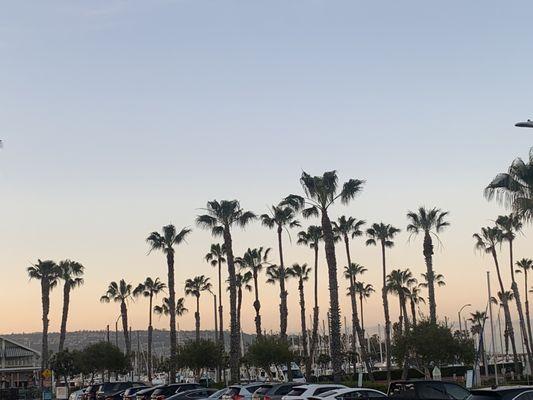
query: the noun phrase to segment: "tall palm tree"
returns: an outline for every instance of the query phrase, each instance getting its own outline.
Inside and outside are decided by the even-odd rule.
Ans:
[[[356,299],[357,297],[356,291],[357,275],[362,274],[366,272],[366,268],[356,263],[350,263],[351,259],[349,255],[349,251],[347,249],[349,265],[344,268],[344,276],[349,282],[348,292],[351,300],[352,314],[352,348],[354,371],[356,367],[356,356],[357,352],[356,339],[357,337],[360,345],[362,362],[364,362],[370,378],[373,379],[370,361],[367,350],[363,332],[359,318]],[[338,232],[339,224],[333,229]]]
[[[164,297],[162,300],[162,304],[154,306],[153,310],[155,314],[168,316],[170,314],[169,303],[168,297]],[[185,306],[185,298],[181,297],[176,300],[176,316],[180,317],[182,316],[189,311]]]
[[[381,248],[382,264],[382,296],[385,320],[385,333],[386,355],[387,381],[390,382],[391,378],[391,325],[388,300],[388,294],[386,276],[387,278],[386,257],[386,249],[394,246],[394,238],[401,230],[388,224],[381,223],[373,223],[370,229],[369,227],[366,232],[368,238],[366,242],[367,246],[372,245],[376,246],[379,244]]]
[[[243,294],[243,289],[248,291],[252,291],[252,287],[250,284],[253,278],[252,273],[249,271],[245,272],[238,272],[236,275],[237,297],[237,318],[239,330],[241,331],[241,322]]]
[[[525,310],[527,326],[530,343],[533,343],[533,337],[532,333],[530,315],[528,295],[528,273],[533,267],[533,260],[524,258],[516,262],[516,265],[519,269],[514,272],[519,273],[524,272],[524,280],[525,302]]]
[[[60,331],[59,346],[59,352],[63,351],[66,335],[66,331],[70,300],[70,292],[75,288],[83,285],[84,281],[83,277],[84,271],[84,266],[78,262],[67,260],[59,262],[59,278],[64,281],[63,292],[63,307]]]
[[[248,248],[244,255],[241,257],[236,258],[235,262],[243,269],[249,270],[252,274],[254,286],[255,299],[253,304],[256,314],[255,318],[256,336],[261,338],[262,334],[261,318],[260,311],[261,306],[259,298],[259,292],[258,277],[263,268],[264,265],[268,263],[268,256],[271,250],[270,248],[265,249],[262,247],[252,249]]]
[[[223,314],[222,291],[222,277],[221,270],[222,264],[226,262],[225,256],[226,252],[225,248],[223,244],[222,245],[217,243],[218,244],[212,244],[209,252],[205,256],[205,260],[213,266],[218,268],[218,298],[219,306],[218,304],[219,322],[219,341],[223,347],[224,344],[224,331]]]
[[[423,254],[425,261],[428,286],[428,293],[430,320],[431,324],[436,324],[437,319],[436,312],[436,306],[434,280],[433,258],[434,250],[432,235],[439,240],[438,235],[450,224],[446,219],[449,213],[435,207],[430,209],[424,207],[420,207],[416,212],[410,211],[406,214],[409,221],[407,229],[411,236],[414,235],[423,234]]]
[[[255,214],[249,211],[243,210],[237,200],[224,200],[220,201],[214,200],[208,202],[205,210],[206,214],[198,216],[196,221],[199,226],[205,229],[210,229],[213,236],[224,238],[228,270],[228,277],[230,293],[230,348],[229,361],[231,373],[231,381],[236,382],[240,381],[239,364],[240,342],[240,332],[237,317],[237,296],[236,275],[231,230],[232,226],[236,225],[243,228],[249,223],[256,218]]]
[[[533,148],[531,148],[529,154],[529,158],[526,162],[520,158],[516,158],[509,167],[507,172],[498,174],[490,183],[485,190],[485,196],[490,200],[495,197],[500,201],[504,200],[507,205],[514,211],[529,221],[533,218]]]
[[[203,291],[210,291],[211,287],[210,278],[206,278],[203,274],[195,277],[191,279],[187,279],[185,283],[185,295],[195,296],[196,300],[195,325],[196,337],[196,342],[200,342],[200,296]]]
[[[424,287],[422,282],[418,284],[411,287],[409,291],[408,296],[410,302],[410,306],[413,326],[416,326],[417,324],[416,310],[419,304],[425,304],[425,299],[421,295],[421,287]],[[439,273],[435,278],[440,275]],[[437,283],[438,281],[434,281]]]
[[[335,250],[335,238],[328,210],[339,198],[343,204],[347,204],[358,194],[362,191],[364,181],[356,179],[351,179],[344,183],[340,191],[336,171],[329,171],[320,176],[312,176],[305,172],[302,173],[300,181],[305,193],[305,197],[294,195],[290,195],[285,199],[285,203],[296,209],[303,209],[302,213],[304,217],[321,217],[321,221],[328,272],[330,303],[330,347],[334,382],[340,382],[342,370],[342,352],[340,328],[340,316],[336,257]]]
[[[48,368],[49,364],[48,337],[50,298],[50,291],[57,286],[60,273],[58,265],[54,261],[48,260],[42,261],[39,259],[37,263],[27,268],[27,272],[30,279],[35,279],[40,281],[41,287],[42,313],[42,346],[41,365],[42,369]]]
[[[475,241],[475,248],[481,251],[492,256],[496,269],[500,292],[505,293],[505,287],[501,273],[496,250],[496,246],[502,241],[502,231],[497,227],[482,227],[480,233],[475,233],[473,237]],[[509,305],[507,299],[504,297],[502,301],[506,323],[506,328],[505,330],[510,340],[513,353],[513,358],[516,370],[518,371],[518,359],[516,345],[514,335],[514,328],[513,328]]]
[[[170,322],[170,355],[169,382],[174,384],[176,373],[177,351],[176,320],[175,276],[174,263],[175,246],[182,244],[191,232],[190,228],[183,228],[178,232],[174,225],[170,224],[163,227],[161,233],[155,231],[150,234],[146,240],[150,247],[150,251],[157,250],[161,251],[165,254],[167,263],[169,297],[168,295]]]
[[[375,290],[372,284],[368,284],[361,281],[357,281],[355,285],[355,292],[359,295],[361,320],[361,328],[363,332],[363,337],[365,336],[364,319],[364,311],[363,304],[366,299],[370,298],[371,294],[375,292]]]
[[[530,344],[531,344],[526,326],[520,295],[516,281],[514,272],[513,245],[516,234],[522,230],[522,219],[518,214],[512,213],[509,215],[498,216],[496,220],[496,225],[501,231],[501,238],[509,243],[509,257],[511,277],[512,284],[511,285],[519,318],[520,329],[522,334],[523,341],[528,359],[529,365],[533,365],[533,361]]]
[[[285,275],[285,267],[283,253],[283,230],[288,230],[288,229],[301,226],[295,215],[295,210],[290,206],[280,202],[280,204],[271,206],[268,214],[262,214],[261,217],[262,224],[270,229],[276,229],[277,233],[278,248],[279,254],[279,271],[281,275]],[[287,326],[288,320],[287,293],[285,289],[285,279],[279,279],[280,289],[280,337],[283,341],[287,339]]]
[[[434,274],[433,277],[433,284],[439,287],[442,287],[446,285],[445,279],[443,274]],[[419,284],[420,287],[424,288],[428,288],[428,278],[427,273],[421,273],[420,275],[424,281]]]
[[[503,303],[506,301],[508,304],[514,300],[514,295],[512,291],[507,291],[503,292],[499,291],[497,293],[497,297],[492,296],[491,301],[494,305],[499,305],[500,309],[503,309]],[[509,349],[509,342],[510,338],[507,329],[504,333],[505,343],[505,352],[507,356]],[[504,313],[504,319],[506,325],[508,323],[507,318]],[[502,348],[503,350],[503,345]]]
[[[486,312],[480,311],[476,311],[470,314],[469,320],[472,324],[471,329],[472,334],[478,336],[479,340],[480,348],[478,349],[479,353],[483,354],[483,359],[485,359],[484,355],[485,351],[484,338],[483,331],[484,333],[484,326],[485,322],[488,318]]]
[[[118,284],[114,280],[110,283],[106,292],[100,299],[101,302],[108,303],[112,301],[120,304],[121,316],[126,349],[126,356],[129,357],[131,353],[131,342],[129,334],[127,305],[133,293],[133,287],[123,279],[121,279]]]
[[[302,333],[302,342],[305,364],[305,370],[307,379],[309,379],[311,375],[311,359],[308,350],[308,342],[306,322],[305,300],[304,283],[308,281],[311,270],[306,264],[302,264],[294,263],[291,268],[287,269],[287,274],[291,277],[298,279],[299,302],[300,306],[301,331]]]
[[[148,345],[147,356],[148,360],[147,364],[148,374],[148,381],[151,382],[152,380],[152,353],[153,331],[152,319],[153,301],[154,297],[155,297],[166,288],[166,285],[157,278],[153,279],[151,277],[147,277],[144,282],[138,284],[138,286],[134,289],[133,294],[134,298],[135,297],[141,296],[149,298],[148,339]]]
[[[402,330],[402,322],[406,333],[409,329],[409,323],[407,309],[407,300],[409,293],[409,288],[418,282],[416,280],[411,272],[408,268],[403,270],[397,269],[391,271],[387,278],[387,288],[389,292],[397,295],[399,299],[400,311],[400,318],[399,325],[400,333]]]
[[[300,231],[298,234],[298,239],[297,244],[309,246],[313,250],[314,256],[314,301],[312,329],[312,335],[310,349],[310,357],[313,363],[318,341],[319,312],[318,291],[318,264],[319,242],[323,239],[322,227],[315,225],[309,225],[306,231]]]

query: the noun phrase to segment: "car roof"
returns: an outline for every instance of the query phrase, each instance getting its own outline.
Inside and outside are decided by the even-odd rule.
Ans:
[[[475,389],[471,390],[472,393],[476,393],[481,394],[491,392],[503,392],[518,391],[522,391],[533,390],[533,386],[528,386],[523,385],[519,386],[502,386],[490,388],[485,388]]]

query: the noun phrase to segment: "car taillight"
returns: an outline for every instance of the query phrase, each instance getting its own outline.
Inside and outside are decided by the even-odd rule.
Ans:
[[[160,395],[156,396],[155,400],[165,400],[165,396],[163,395]]]
[[[268,396],[264,396],[263,400],[270,400],[272,399]]]
[[[232,400],[244,400],[244,396],[242,395],[236,394],[232,396]]]

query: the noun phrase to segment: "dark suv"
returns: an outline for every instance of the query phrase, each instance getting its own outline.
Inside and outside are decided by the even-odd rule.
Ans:
[[[418,381],[400,381],[394,382],[389,385],[388,394],[389,398],[396,400],[464,400],[470,395],[469,391],[456,383],[439,381],[422,380]]]
[[[491,389],[477,389],[471,391],[471,396],[468,400],[533,400],[533,386],[504,386]]]
[[[136,382],[108,382],[101,384],[96,394],[96,400],[104,400],[108,397],[117,393],[123,391],[132,387],[145,386],[144,384]]]
[[[169,397],[173,395],[184,391],[201,388],[200,384],[194,383],[177,383],[175,384],[163,385],[154,390],[151,395],[151,400],[164,400]]]

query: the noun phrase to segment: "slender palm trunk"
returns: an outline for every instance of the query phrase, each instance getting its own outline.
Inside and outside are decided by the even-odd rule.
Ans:
[[[239,382],[240,378],[239,367],[240,337],[240,332],[237,318],[236,277],[234,258],[232,247],[232,239],[229,226],[227,223],[224,227],[224,241],[226,249],[229,281],[230,301],[230,345],[229,362],[231,378],[231,383]]]
[[[168,300],[170,320],[170,354],[169,383],[174,383],[176,378],[177,349],[176,320],[176,310],[175,289],[174,266],[174,255],[172,250],[167,252],[168,280],[169,295]]]
[[[431,236],[429,231],[425,231],[423,246],[423,254],[425,259],[426,267],[427,271],[426,271],[428,287],[428,296],[430,316],[430,321],[432,324],[436,324],[436,305],[435,294],[434,279],[433,262],[432,258],[433,254],[433,246]]]
[[[255,319],[256,335],[259,339],[262,335],[261,318],[260,311],[261,305],[259,300],[258,285],[258,279],[257,268],[254,267],[253,270],[254,290],[255,300],[253,304],[254,309],[256,314]]]
[[[532,333],[530,315],[528,295],[528,273],[527,269],[524,269],[524,278],[525,288],[524,286],[525,294],[525,308],[527,327],[528,331],[528,335],[530,342],[530,344],[533,343],[533,337]]]
[[[199,311],[200,304],[199,299],[200,301],[200,296],[196,296],[196,303],[195,322],[195,338],[196,342],[199,342],[200,340],[200,309]]]
[[[385,323],[385,332],[386,362],[387,378],[387,382],[390,383],[391,379],[391,325],[389,309],[388,298],[388,292],[386,284],[387,269],[386,268],[386,258],[385,243],[381,240],[382,260],[382,298],[384,311]]]
[[[337,266],[334,243],[334,237],[330,220],[326,209],[322,209],[322,216],[321,220],[324,236],[325,251],[328,268],[329,293],[330,297],[330,309],[329,313],[330,327],[330,349],[332,361],[333,373],[333,378],[336,383],[340,382],[342,371],[342,352],[340,332],[340,315],[338,293]]]
[[[219,337],[218,330],[218,324],[217,305],[217,296],[213,294],[214,313],[214,323],[215,339],[215,343],[217,342]]]
[[[300,277],[298,286],[299,294],[299,299],[301,315],[300,314],[301,320],[302,342],[305,364],[305,373],[307,381],[311,376],[311,359],[308,350],[308,335],[306,325],[305,297],[304,294],[304,281]]]
[[[242,286],[238,286],[237,297],[237,320],[239,336],[239,358],[242,357],[242,351],[240,343],[241,325],[241,317],[243,292],[242,291]]]
[[[129,333],[128,322],[127,308],[126,304],[123,300],[120,305],[121,309],[121,316],[123,328],[124,340],[125,338],[126,356],[128,359],[131,354],[131,342]]]
[[[219,317],[219,338],[220,344],[223,349],[225,345],[224,340],[224,330],[223,315],[222,292],[222,285],[221,264],[222,266],[221,258],[223,257],[219,257],[218,260],[218,300],[219,304],[218,309]]]
[[[417,323],[416,318],[416,306],[412,298],[410,300],[410,304],[412,319],[413,326],[416,326]]]
[[[318,343],[318,333],[319,317],[318,294],[318,242],[315,242],[314,253],[314,297],[313,320],[312,335],[310,355],[312,362],[315,362],[315,355]]]
[[[50,304],[50,287],[49,283],[48,278],[42,278],[41,281],[42,308],[42,347],[41,364],[41,368],[44,369],[48,368],[49,363],[48,344],[48,337],[49,319],[48,319]]]
[[[399,315],[398,326],[398,330],[400,334],[403,332],[403,323],[404,319],[403,316],[403,312],[401,296],[400,294],[398,298],[399,302],[398,304],[399,306]]]
[[[279,269],[280,281],[279,279],[280,285],[280,338],[283,340],[287,340],[287,323],[288,319],[287,296],[287,292],[285,288],[285,271],[283,253],[282,238],[282,234],[283,230],[281,225],[279,225],[277,230],[278,240],[278,245],[280,261]]]
[[[153,331],[152,320],[153,298],[153,292],[150,292],[149,301],[149,314],[148,337],[148,343],[147,356],[148,360],[147,364],[148,374],[147,372],[148,377],[148,381],[151,385],[152,379],[152,353]]]
[[[513,266],[514,266],[513,257],[513,240],[509,240],[509,248],[510,266],[512,282],[511,288],[513,292],[515,299],[516,304],[519,317],[520,329],[522,334],[522,338],[526,352],[528,362],[531,367],[533,367],[533,360],[531,350],[531,343],[529,339],[529,334],[526,328],[525,320],[519,290],[515,278]]]
[[[361,324],[361,329],[363,337],[363,341],[365,337],[364,319],[363,304],[363,295],[362,291],[359,295],[360,306]],[[366,339],[365,341],[365,345],[367,345]]]
[[[407,311],[407,302],[406,298],[404,294],[402,294],[401,297],[401,303],[403,318],[404,328],[406,333],[408,332],[410,327],[408,314]]]
[[[502,301],[503,305],[506,324],[506,328],[505,330],[510,340],[513,354],[513,360],[516,372],[520,374],[519,364],[514,333],[509,305],[506,297],[504,295]],[[496,269],[499,284],[501,293],[505,292],[503,281],[501,275],[498,261],[496,251],[493,247],[491,252],[492,254]]]
[[[66,335],[66,329],[69,309],[70,295],[70,286],[66,281],[63,290],[63,306],[61,324],[60,330],[59,347],[59,352],[63,351]]]

